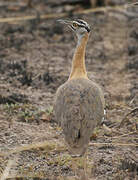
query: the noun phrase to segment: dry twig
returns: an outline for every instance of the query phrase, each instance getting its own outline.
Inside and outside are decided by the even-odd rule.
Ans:
[[[135,130],[134,132],[126,133],[128,134],[123,134],[119,136],[115,136],[111,138],[116,139],[117,139],[122,137],[131,135],[132,134],[137,133]]]
[[[137,107],[133,109],[128,113],[126,114],[119,125],[119,128],[123,126],[125,122],[127,117],[131,114],[136,112],[137,110],[138,112],[138,107]]]
[[[44,141],[46,142],[43,142],[31,144],[26,145],[22,146],[16,147],[14,149],[7,151],[9,152],[4,153],[0,152],[0,156],[8,156],[12,154],[17,153],[24,151],[31,150],[31,149],[44,148],[44,150],[46,146],[51,146],[50,142],[51,143],[52,143],[53,148],[50,149],[50,151],[57,151],[57,148],[62,148],[62,150],[64,146],[63,145],[58,143],[58,145],[56,142],[56,144],[49,141]],[[138,147],[138,144],[134,143],[128,143],[130,144],[124,143],[90,143],[90,145],[95,146],[131,146]],[[66,147],[65,150],[66,152]],[[48,149],[49,151],[49,148]]]
[[[113,7],[108,7],[94,8],[83,10],[77,11],[72,14],[76,15],[80,14],[84,14],[95,13],[102,12],[104,13],[109,11],[107,10],[112,10],[117,9],[121,10],[123,8],[124,10],[124,6],[117,6]],[[9,23],[13,22],[22,21],[37,19],[38,15],[34,16],[36,15],[34,15],[30,16],[18,17],[0,18],[0,23],[4,23],[8,22]],[[68,13],[60,13],[56,14],[48,14],[42,15],[41,14],[40,19],[44,19],[59,18],[68,16]]]
[[[126,143],[90,143],[90,145],[94,146],[92,145],[98,146],[102,146],[100,145],[105,146],[131,146],[138,147],[138,144],[132,143],[126,144],[128,143],[124,144]]]

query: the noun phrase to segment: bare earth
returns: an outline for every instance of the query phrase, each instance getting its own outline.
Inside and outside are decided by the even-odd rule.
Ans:
[[[65,144],[61,129],[54,123],[53,106],[53,101],[56,89],[68,79],[71,66],[71,61],[74,51],[76,43],[76,39],[73,34],[69,29],[58,24],[55,19],[48,19],[41,20],[38,18],[34,20],[6,23],[0,23],[0,173],[1,177],[7,172],[7,180],[15,179],[22,180],[32,180],[36,179],[49,180],[75,179],[74,168],[73,164],[74,160],[70,155]],[[89,78],[100,84],[105,93],[107,117],[103,125],[97,127],[92,135],[88,150],[87,171],[89,179],[100,180],[136,180],[138,177],[138,92],[138,19],[130,17],[116,11],[111,11],[107,13],[102,12],[77,15],[67,18],[80,18],[85,20],[91,25],[92,29],[86,52],[86,64]],[[21,10],[4,8],[0,9],[0,18],[30,15],[36,15],[36,11],[28,7]],[[36,4],[37,10],[43,14],[52,12],[56,13],[64,11],[71,6],[57,7],[46,7],[42,0],[41,4]],[[78,175],[83,166],[82,162],[76,158]]]

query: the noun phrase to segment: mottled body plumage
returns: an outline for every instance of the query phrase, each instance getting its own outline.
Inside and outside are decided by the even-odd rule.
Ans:
[[[101,123],[102,118],[104,115],[104,99],[101,90],[98,86],[98,85],[89,80],[87,80],[82,78],[78,79],[74,79],[67,82],[58,88],[55,101],[55,108],[56,120],[62,128],[65,136],[65,139],[68,145],[70,152],[75,155],[80,154],[78,155],[83,155],[85,152],[87,148],[89,141],[91,135],[95,127]]]

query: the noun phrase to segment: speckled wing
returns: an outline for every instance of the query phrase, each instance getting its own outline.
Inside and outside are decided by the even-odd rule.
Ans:
[[[104,99],[102,93],[100,89],[96,84],[89,80],[85,79],[76,79],[68,81],[67,82],[58,88],[56,95],[54,108],[56,120],[62,128],[65,136],[65,139],[70,148],[70,151],[75,154],[77,153],[82,154],[84,153],[86,149],[91,135],[94,128],[101,122],[102,118],[104,115]]]

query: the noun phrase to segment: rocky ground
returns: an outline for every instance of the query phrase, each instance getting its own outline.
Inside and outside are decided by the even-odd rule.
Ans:
[[[86,64],[89,78],[94,81],[100,84],[104,91],[106,102],[106,106],[107,116],[104,124],[96,128],[92,135],[88,150],[87,168],[87,172],[89,179],[102,180],[136,180],[138,177],[138,163],[137,159],[138,151],[138,56],[138,6],[127,8],[123,6],[106,11],[100,10],[93,12],[83,11],[84,7],[80,5],[47,5],[44,0],[36,3],[31,7],[21,4],[1,4],[0,8],[0,172],[1,178],[9,180],[13,179],[26,180],[36,179],[49,180],[75,179],[75,175],[74,168],[80,176],[83,165],[82,159],[76,158],[76,166],[74,167],[74,159],[70,155],[65,144],[61,129],[54,123],[53,106],[53,101],[56,89],[68,79],[71,66],[71,61],[74,51],[76,43],[76,39],[71,31],[67,28],[60,25],[56,21],[62,13],[67,13],[66,18],[80,18],[85,20],[91,25],[92,29],[86,52]],[[48,18],[40,19],[41,15],[47,13],[54,14],[56,18]],[[29,15],[36,17],[35,19],[23,20],[23,17]],[[11,17],[21,17],[19,21],[4,19]],[[77,13],[80,9],[81,13]]]

